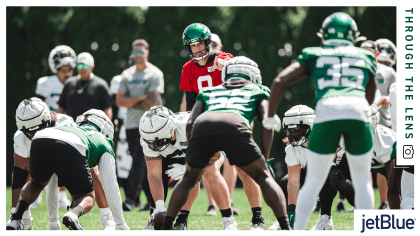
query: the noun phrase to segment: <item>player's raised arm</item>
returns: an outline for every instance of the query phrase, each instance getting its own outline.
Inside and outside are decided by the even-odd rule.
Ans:
[[[263,125],[261,125],[260,133],[260,142],[261,150],[266,160],[266,162],[269,158],[270,151],[272,144],[274,134],[274,130],[270,130],[266,129]],[[263,118],[267,116],[268,110],[268,100],[263,99],[265,100],[260,100],[258,104],[257,105],[257,110],[256,110],[258,121],[262,124],[262,122]]]
[[[298,81],[303,76],[308,74],[306,67],[298,62],[297,62],[290,65],[280,73],[277,76],[273,81],[271,87],[271,91],[270,95],[268,113],[268,117],[272,117],[275,115],[276,111],[284,90],[287,85],[292,84]]]

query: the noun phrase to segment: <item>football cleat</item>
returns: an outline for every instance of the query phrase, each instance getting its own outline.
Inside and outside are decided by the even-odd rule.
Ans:
[[[132,201],[128,199],[123,203],[122,202],[123,211],[131,211],[133,210],[134,204],[132,204]]]
[[[250,229],[251,230],[265,230],[265,224],[264,217],[260,216],[262,217],[254,218],[253,216],[252,220],[252,224],[253,224]]]
[[[270,226],[269,230],[281,230],[281,228],[278,221],[277,220],[272,224],[274,225]]]
[[[125,223],[118,225],[116,225],[115,229],[118,230],[130,230],[129,226]]]
[[[153,217],[153,215],[150,215],[148,221],[147,225],[142,229],[144,230],[154,230]]]
[[[312,227],[311,231],[312,230],[334,230],[332,218],[329,216],[324,214],[319,216],[319,219],[316,225]]]
[[[223,217],[223,230],[238,230],[237,226],[237,222],[235,220],[233,216],[229,217]]]
[[[352,207],[352,208],[347,211],[349,212],[354,212],[355,208],[356,207]]]
[[[173,230],[188,230],[187,225],[187,221],[178,222],[178,220],[177,220],[173,227]]]
[[[101,223],[105,231],[106,230],[115,230],[116,225],[114,221],[113,216],[108,214],[109,215],[105,215],[101,217]]]
[[[345,212],[344,204],[340,202],[337,204],[337,207],[336,212],[340,213]]]
[[[48,226],[48,230],[61,230],[61,225],[58,219],[57,220],[49,221]]]
[[[33,218],[31,217],[27,219],[22,219],[21,222],[23,226],[23,230],[32,230],[33,228]]]
[[[68,212],[64,214],[63,219],[63,224],[71,230],[84,230],[80,223],[79,224],[78,218],[76,214],[72,212]]]
[[[213,216],[217,215],[217,211],[215,207],[216,206],[210,205],[209,206],[207,212],[204,214],[207,216]]]
[[[10,219],[8,223],[6,225],[6,230],[23,230],[23,226],[21,222],[21,220],[16,220]]]
[[[238,209],[234,208],[233,203],[231,203],[231,208],[233,216],[234,215],[239,215],[240,213]]]
[[[386,203],[384,202],[383,201],[379,207],[380,210],[389,210],[390,208],[389,209],[389,204],[387,201]]]

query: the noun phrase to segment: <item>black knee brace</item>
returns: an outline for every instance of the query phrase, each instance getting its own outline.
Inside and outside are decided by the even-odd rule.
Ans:
[[[12,189],[13,190],[21,188],[26,184],[27,176],[28,178],[29,171],[21,169],[21,168],[14,166],[13,171]]]

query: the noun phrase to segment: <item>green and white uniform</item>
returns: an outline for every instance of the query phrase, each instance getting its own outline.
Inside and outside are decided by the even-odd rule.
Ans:
[[[55,111],[59,108],[58,102],[61,94],[64,87],[64,85],[59,79],[57,75],[52,75],[50,76],[43,77],[39,79],[38,78],[35,94],[39,95],[43,97],[44,97],[45,102],[48,106],[51,111]]]
[[[34,140],[39,138],[54,139],[62,141],[67,143],[74,147],[82,156],[86,156],[88,163],[90,169],[98,165],[102,185],[109,205],[116,224],[119,225],[125,223],[122,211],[122,205],[120,193],[115,172],[115,155],[113,149],[113,141],[107,138],[92,125],[86,124],[78,127],[63,126],[45,129],[37,132],[33,139]]]
[[[316,153],[323,154],[335,153],[341,135],[343,135],[346,143],[347,151],[353,154],[357,155],[365,153],[371,149],[373,144],[373,135],[370,123],[370,109],[368,103],[365,98],[365,89],[370,77],[375,75],[376,67],[374,54],[369,51],[351,46],[334,47],[330,46],[305,48],[302,53],[298,58],[298,62],[303,65],[308,69],[315,87],[316,94],[314,102],[315,106],[316,118],[309,139],[309,144],[308,148]]]

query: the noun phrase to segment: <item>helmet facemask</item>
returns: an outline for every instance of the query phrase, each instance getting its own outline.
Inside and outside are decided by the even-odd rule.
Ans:
[[[192,59],[197,62],[203,60],[207,57],[208,57],[210,53],[212,50],[211,44],[211,40],[212,39],[208,38],[201,41],[194,43],[192,43],[184,44],[184,47],[187,53],[190,57]],[[200,43],[200,42],[204,41],[205,47],[204,49],[195,53],[192,52],[191,45]],[[205,56],[200,56],[196,57],[195,55],[200,55],[207,50],[207,54],[203,55]]]
[[[301,124],[295,124],[285,125],[286,134],[292,146],[299,146],[305,143],[308,139],[311,128],[309,125],[305,125],[301,120]]]

